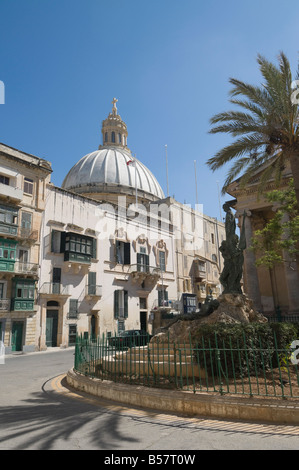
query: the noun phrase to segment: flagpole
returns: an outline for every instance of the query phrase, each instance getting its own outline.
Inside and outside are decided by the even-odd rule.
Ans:
[[[169,191],[168,176],[168,164],[167,149],[167,145],[165,145],[166,159],[166,168],[167,184],[167,198],[169,195]]]
[[[137,170],[136,157],[135,160],[135,187],[136,203],[136,210],[137,208]]]
[[[198,207],[198,196],[197,187],[197,183],[196,168],[196,160],[194,160],[195,177],[195,181],[196,193],[196,203]]]

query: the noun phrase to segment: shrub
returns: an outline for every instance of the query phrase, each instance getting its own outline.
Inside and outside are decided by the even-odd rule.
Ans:
[[[295,324],[283,323],[252,323],[248,324],[227,324],[201,325],[192,336],[192,343],[196,343],[197,347],[194,352],[194,359],[211,374],[215,375],[220,368],[223,373],[228,376],[255,374],[278,367],[281,357],[285,356],[291,342],[295,339],[299,339],[299,329]]]

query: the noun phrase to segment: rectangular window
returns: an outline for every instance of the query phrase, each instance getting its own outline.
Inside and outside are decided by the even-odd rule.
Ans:
[[[114,318],[117,319],[124,319],[128,318],[128,291],[124,290],[118,290],[114,291]]]
[[[168,306],[169,302],[168,301],[168,291],[165,289],[162,289],[158,290],[158,303],[159,307],[164,306]]]
[[[149,255],[142,253],[137,253],[137,271],[142,272],[149,272]]]
[[[61,234],[62,232],[56,230],[52,230],[51,235],[51,251],[54,253],[60,253],[61,243]]]
[[[163,251],[159,251],[159,264],[161,271],[166,271],[166,267],[165,252]]]
[[[96,295],[96,272],[89,272],[88,275],[88,294],[91,295]]]
[[[27,194],[33,195],[33,180],[29,178],[24,178],[24,192]]]
[[[7,185],[9,185],[10,179],[9,181],[9,177],[2,175],[0,175],[0,183]]]
[[[17,281],[16,288],[16,298],[23,299],[34,299],[34,294],[35,284],[33,283],[27,282]]]
[[[7,260],[12,260],[14,261],[16,257],[16,242],[12,240],[8,240],[0,239],[0,259]]]
[[[57,268],[55,267],[53,268],[52,279],[52,293],[54,294],[58,294],[60,293],[61,275],[61,268]]]
[[[32,223],[32,213],[23,211],[21,214],[21,230],[22,236],[26,237],[30,235],[31,231]]]
[[[116,262],[120,264],[126,265],[130,265],[130,243],[117,240],[116,241]]]
[[[139,299],[140,309],[146,310],[144,309],[147,309],[147,299],[145,298],[141,298]]]
[[[78,314],[78,300],[76,299],[70,299],[69,302],[69,318],[77,318]]]
[[[65,262],[70,260],[77,261],[90,262],[92,258],[96,258],[97,254],[96,253],[97,244],[97,240],[93,238],[73,233],[69,233],[61,232],[60,252],[64,252],[65,256],[64,255]]]
[[[70,324],[69,327],[69,346],[72,346],[76,344],[77,329],[77,325],[75,324]]]
[[[19,209],[11,207],[5,206],[0,206],[0,222],[1,222],[9,224],[17,224],[18,210]],[[16,233],[14,232],[10,232],[10,230],[7,230],[8,233]],[[3,226],[1,231],[3,232]]]

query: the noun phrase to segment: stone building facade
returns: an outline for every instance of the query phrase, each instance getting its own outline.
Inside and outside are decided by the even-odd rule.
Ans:
[[[77,334],[97,336],[118,334],[122,330],[139,329],[152,333],[169,317],[179,313],[196,311],[209,293],[216,297],[221,291],[219,280],[222,264],[219,247],[224,236],[224,224],[165,195],[157,179],[144,164],[133,156],[127,144],[128,130],[118,113],[114,98],[112,110],[102,124],[102,143],[97,150],[86,155],[73,165],[65,177],[61,188],[51,184],[51,163],[1,144],[0,151],[0,233],[0,275],[0,337],[4,342],[7,350],[43,350],[49,347],[65,347],[73,345]]]
[[[239,180],[232,183],[227,190],[228,194],[234,198],[230,203],[232,207],[236,210],[236,215],[239,219],[239,227],[242,224],[244,211],[246,215],[245,220],[245,230],[247,246],[244,255],[244,270],[243,274],[244,282],[244,290],[253,301],[256,309],[268,315],[287,314],[299,314],[299,279],[298,275],[299,263],[288,260],[287,254],[283,254],[284,262],[276,265],[271,269],[262,266],[257,267],[255,263],[256,259],[255,253],[250,249],[251,241],[255,231],[263,228],[268,221],[274,216],[277,206],[269,203],[265,197],[265,194],[277,188],[273,180],[269,180],[263,189],[263,194],[259,193],[259,184],[261,172],[257,172],[245,188],[241,186]],[[292,176],[289,166],[284,169],[283,176],[279,189],[286,189]]]
[[[46,199],[46,187],[51,175],[51,164],[45,160],[4,145],[0,143],[0,338],[4,343],[7,352],[21,350],[30,351],[36,348],[38,330],[37,319],[37,294],[36,290],[40,272],[40,247],[41,243],[40,230]]]

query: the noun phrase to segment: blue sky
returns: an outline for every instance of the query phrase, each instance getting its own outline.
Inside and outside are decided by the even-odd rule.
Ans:
[[[281,50],[288,55],[295,73],[297,68],[299,41],[299,3],[295,0],[253,0],[249,1],[153,0],[0,0],[0,79],[5,85],[5,104],[0,106],[0,142],[51,161],[53,168],[52,182],[59,186],[69,169],[84,155],[96,149],[102,143],[101,124],[111,110],[113,97],[118,98],[118,111],[128,128],[128,147],[155,174],[166,194],[165,144],[168,149],[169,193],[179,201],[194,206],[196,199],[194,160],[196,161],[198,200],[207,215],[220,218],[219,193],[217,189],[222,187],[228,167],[212,173],[205,163],[218,149],[230,142],[228,137],[208,134],[210,117],[217,113],[232,108],[228,102],[229,78],[234,77],[252,83],[259,83],[261,79],[256,61],[258,52],[274,62]],[[231,196],[221,198],[221,204]]]

